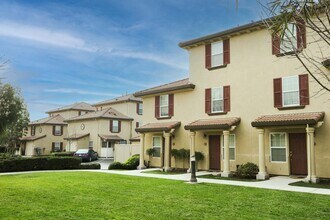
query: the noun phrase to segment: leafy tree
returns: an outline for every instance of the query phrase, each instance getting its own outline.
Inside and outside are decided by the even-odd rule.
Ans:
[[[19,139],[24,133],[26,129],[29,122],[29,115],[26,106],[22,97],[19,90],[14,88],[9,84],[2,84],[0,80],[0,145],[6,146],[8,151],[12,153],[14,152],[15,148],[19,143]],[[0,65],[1,68],[5,65]]]
[[[272,33],[280,37],[281,41],[284,41],[295,49],[287,56],[296,58],[305,70],[320,86],[319,92],[330,93],[330,69],[323,67],[328,65],[330,56],[329,52],[330,44],[330,0],[270,0],[263,3],[259,0],[265,12],[267,19],[264,19],[266,25]],[[292,32],[289,24],[293,22],[305,24],[308,36],[307,48],[303,50],[297,46],[297,37]],[[313,50],[309,50],[308,48],[313,48]],[[295,27],[299,28],[299,24]]]

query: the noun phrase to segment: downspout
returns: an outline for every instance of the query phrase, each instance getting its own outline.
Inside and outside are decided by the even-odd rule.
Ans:
[[[306,132],[308,136],[307,139],[308,137],[309,150],[308,148],[309,152],[308,153],[309,157],[308,159],[310,164],[309,165],[309,174],[310,172],[309,178],[309,182],[313,181],[312,180],[311,175],[312,177],[311,173],[312,169],[311,162],[311,148],[310,137],[310,133],[308,132],[309,130],[309,124],[307,124],[307,132]]]

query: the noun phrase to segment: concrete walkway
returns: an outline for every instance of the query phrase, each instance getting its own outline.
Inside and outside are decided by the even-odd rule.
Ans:
[[[275,177],[271,177],[270,180],[254,182],[241,181],[221,180],[215,179],[197,178],[199,183],[205,183],[220,184],[240,186],[260,188],[267,189],[279,190],[288,191],[310,193],[317,194],[330,195],[330,189],[326,189],[306,187],[290,186],[289,183],[300,181],[300,179],[294,179],[289,177],[283,176],[277,176]],[[160,169],[135,170],[105,170],[68,170],[46,171],[34,171],[22,172],[4,173],[0,173],[0,175],[9,175],[29,173],[44,172],[79,172],[83,171],[104,173],[125,175],[134,176],[153,178],[157,178],[175,180],[184,181],[188,182],[190,178],[190,174],[177,174],[169,175],[159,174],[143,173],[143,171],[156,170]],[[197,176],[203,175],[212,174],[211,172],[201,171],[202,172],[197,172]]]

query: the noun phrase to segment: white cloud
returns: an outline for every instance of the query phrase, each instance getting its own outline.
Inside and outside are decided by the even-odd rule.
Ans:
[[[84,90],[77,89],[65,88],[59,88],[57,89],[45,89],[44,92],[55,93],[72,94],[90,95],[101,96],[107,96],[111,97],[120,96],[120,94],[108,93],[100,92],[96,92]]]
[[[89,52],[96,52],[97,48],[87,45],[83,39],[76,37],[69,33],[62,31],[58,30],[54,30],[45,28],[20,24],[12,22],[5,22],[1,21],[0,24],[0,36],[4,36],[17,38],[29,40],[60,47],[81,50]]]

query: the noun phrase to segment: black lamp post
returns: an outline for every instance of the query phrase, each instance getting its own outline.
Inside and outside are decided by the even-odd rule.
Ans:
[[[196,164],[195,155],[192,155],[191,158],[191,175],[190,182],[193,183],[197,183],[196,172]]]

